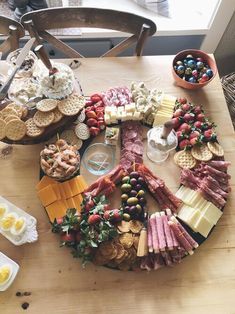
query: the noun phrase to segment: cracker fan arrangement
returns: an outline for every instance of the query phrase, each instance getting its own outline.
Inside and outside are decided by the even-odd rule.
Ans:
[[[132,83],[130,87],[113,87],[106,91],[94,94],[85,98],[76,91],[74,73],[67,65],[53,63],[53,73],[46,74],[42,64],[35,59],[27,64],[27,76],[21,71],[9,90],[9,98],[3,102],[0,111],[0,140],[29,145],[34,138],[40,142],[48,140],[40,154],[41,179],[36,187],[36,193],[47,213],[54,233],[58,233],[63,246],[69,247],[74,257],[80,258],[83,264],[90,262],[99,265],[121,270],[154,270],[166,266],[173,266],[181,262],[184,257],[191,255],[208,236],[222,215],[230,190],[229,182],[230,176],[227,172],[230,162],[224,161],[224,151],[217,138],[216,127],[205,114],[203,106],[191,103],[184,98],[177,98],[154,89],[150,89],[143,83]],[[146,129],[166,125],[170,120],[177,142],[173,158],[179,172],[179,187],[175,194],[169,189],[163,179],[153,172],[144,163],[146,136]],[[105,144],[117,149],[120,143],[120,159],[114,168],[88,185],[84,176],[80,174],[81,161],[84,151],[99,133]],[[16,245],[35,241],[37,237],[36,220],[19,209],[9,210],[16,207],[1,198],[0,211],[0,232]],[[98,161],[90,160],[99,171],[104,168],[108,160]],[[115,208],[112,204],[112,194],[119,195],[119,203]],[[0,274],[0,280],[9,277],[10,269],[4,269],[4,275]],[[153,148],[160,148],[154,141]]]

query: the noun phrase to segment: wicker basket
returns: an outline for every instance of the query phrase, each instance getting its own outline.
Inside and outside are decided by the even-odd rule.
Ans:
[[[235,72],[233,72],[221,78],[221,81],[225,97],[230,114],[234,128],[235,130]]]

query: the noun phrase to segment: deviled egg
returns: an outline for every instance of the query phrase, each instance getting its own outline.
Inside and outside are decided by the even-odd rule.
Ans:
[[[11,212],[3,216],[3,217],[0,221],[0,228],[4,231],[9,231],[11,229],[18,217],[17,213]]]
[[[8,212],[8,208],[7,204],[3,203],[0,203],[0,221],[4,215]]]
[[[10,230],[10,232],[14,235],[19,235],[23,233],[25,231],[26,227],[26,219],[24,217],[20,217],[16,219],[13,225]]]
[[[10,278],[12,274],[12,266],[9,264],[5,264],[0,267],[0,286],[5,284]]]

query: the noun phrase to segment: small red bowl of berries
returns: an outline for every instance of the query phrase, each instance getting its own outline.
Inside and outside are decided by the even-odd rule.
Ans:
[[[195,90],[203,87],[210,83],[213,79],[217,73],[217,69],[216,64],[212,57],[200,50],[192,49],[188,49],[190,50],[185,50],[180,52],[174,57],[172,65],[172,73],[174,78],[177,85],[186,89]]]

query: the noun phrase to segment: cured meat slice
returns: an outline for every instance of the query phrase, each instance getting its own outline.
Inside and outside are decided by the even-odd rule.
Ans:
[[[150,217],[149,221],[152,238],[152,243],[153,249],[155,253],[159,252],[159,241],[158,236],[156,223],[155,214],[154,214]]]
[[[208,185],[208,187],[216,193],[217,193],[222,196],[222,197],[227,198],[228,194],[228,193],[223,190],[220,186],[219,184],[213,177],[209,176],[203,179],[204,183]]]
[[[216,177],[220,177],[226,179],[231,179],[231,176],[224,172],[216,169],[208,165],[205,165],[205,171],[206,169],[207,173],[213,175],[211,176],[215,175]]]
[[[226,171],[229,165],[230,167],[231,163],[232,162],[217,160],[212,160],[208,162],[208,165],[212,167],[217,169],[218,170],[222,171]]]
[[[177,223],[175,223],[171,221],[168,222],[168,223],[170,227],[173,231],[177,239],[183,248],[191,255],[193,254],[193,248],[192,246],[186,238],[184,234],[181,231]]]
[[[157,213],[155,217],[156,221],[157,232],[159,241],[159,247],[160,251],[164,251],[166,248],[166,240],[164,230],[162,216],[160,216],[160,213]]]
[[[225,199],[220,195],[211,190],[206,184],[202,183],[200,190],[204,196],[207,200],[212,202],[214,205],[220,209],[222,209],[226,203]]]
[[[168,218],[165,214],[161,216],[163,217],[162,218],[164,231],[166,242],[166,243],[168,250],[172,250],[174,245],[173,246],[173,241],[171,233],[171,230],[168,224]]]

